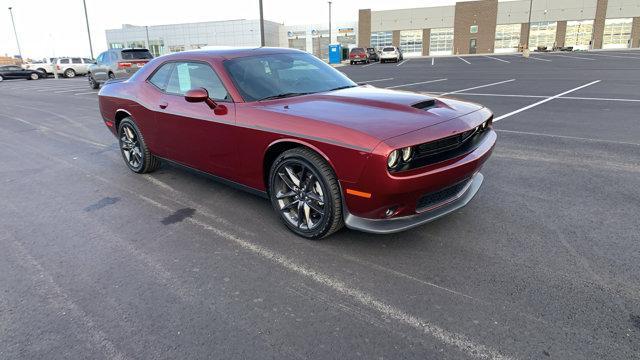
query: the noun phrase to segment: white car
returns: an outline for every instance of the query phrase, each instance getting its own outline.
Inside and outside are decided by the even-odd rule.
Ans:
[[[403,60],[402,52],[396,47],[394,46],[385,46],[382,50],[380,54],[380,61],[381,63],[389,61],[399,62],[399,61]]]
[[[57,59],[55,68],[57,73],[65,77],[70,78],[74,77],[77,75],[84,75],[88,73],[89,64],[90,65],[94,63],[94,61],[90,59],[77,57],[63,57]]]
[[[41,61],[36,61],[24,64],[23,67],[24,68],[28,70],[34,70],[39,71],[45,74],[53,74],[54,70],[54,66],[55,58],[45,58]]]

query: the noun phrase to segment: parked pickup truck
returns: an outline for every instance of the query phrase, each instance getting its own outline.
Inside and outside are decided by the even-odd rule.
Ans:
[[[45,74],[53,74],[54,70],[55,58],[45,58],[40,61],[34,61],[29,63],[23,64],[23,68],[29,70],[34,70],[39,71]]]

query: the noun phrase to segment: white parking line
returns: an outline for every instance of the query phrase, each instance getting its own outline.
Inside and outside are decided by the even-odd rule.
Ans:
[[[596,80],[578,87],[550,97],[532,104],[516,110],[500,116],[492,120],[495,122],[519,113],[521,112],[540,105],[570,93],[592,85],[600,82],[602,80]]]
[[[552,62],[552,60],[548,59],[541,58],[537,57],[529,56],[528,59],[531,59],[539,61]]]
[[[96,94],[99,92],[97,91],[93,91],[89,92],[84,92],[72,94],[75,95],[83,95],[92,94]]]
[[[508,79],[510,80],[506,80],[498,82],[482,85],[464,89],[444,93],[439,96],[443,96],[451,94],[460,93],[466,91],[478,89],[501,84],[511,82],[516,80],[514,79]]]
[[[61,90],[75,89],[80,90],[81,88],[80,86],[76,85],[73,86],[57,87],[40,88],[37,90],[34,91],[39,92],[45,92]]]
[[[373,62],[370,63],[365,65],[362,65],[363,69],[365,67],[371,66],[377,64]]]
[[[589,53],[589,55],[606,57],[621,58],[639,59],[640,59],[640,57],[634,56],[629,56],[615,55],[603,54],[599,54]]]
[[[588,58],[587,57],[573,56],[558,54],[554,54],[551,56],[560,57],[570,58],[577,59],[591,61],[596,61],[596,59]]]
[[[358,83],[369,83],[374,82],[387,81],[395,79],[393,78],[385,78],[381,79],[367,80],[361,81],[356,82]]]
[[[53,92],[56,93],[64,93],[78,91],[82,90],[80,88],[74,87],[75,88],[65,90],[55,91]]]
[[[625,142],[609,140],[589,138],[578,137],[561,135],[548,134],[532,132],[517,131],[511,130],[498,129],[494,129],[495,131],[500,132],[528,135],[548,137],[567,139],[587,141],[617,144],[628,145],[640,146],[640,143]]]
[[[472,64],[470,62],[461,57],[456,57],[459,59],[468,64]]]
[[[420,82],[398,85],[387,87],[385,88],[390,89],[402,87],[406,87],[416,85],[431,83],[444,81],[448,80],[445,78],[441,78],[443,79],[438,79]]]
[[[561,96],[556,99],[577,100],[597,101],[632,102],[640,102],[640,99],[616,98],[609,98],[587,97]],[[457,94],[459,95],[495,97],[503,97],[526,98],[546,98],[549,96],[539,95],[531,95],[509,94],[481,93],[469,93],[468,92]]]
[[[509,61],[502,59],[490,56],[485,56],[487,55],[483,56],[484,57],[492,59],[503,62],[507,63],[511,63]]]
[[[396,66],[400,66],[409,61],[409,59],[405,59],[407,60],[404,60],[397,64]]]
[[[432,57],[432,61],[431,65],[433,66],[435,63],[435,59],[436,58]]]

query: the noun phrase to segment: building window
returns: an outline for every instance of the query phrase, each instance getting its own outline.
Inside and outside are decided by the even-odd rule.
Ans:
[[[144,41],[130,41],[132,42],[128,42],[128,48],[137,49],[141,49],[146,48],[146,45]]]
[[[121,43],[110,43],[109,46],[110,49],[119,49],[124,48],[124,45]]]
[[[630,47],[631,32],[632,24],[632,18],[624,18],[620,19],[606,19],[605,23],[603,41],[603,49],[622,48]]]
[[[580,50],[589,50],[589,45],[592,39],[593,21],[589,20],[585,20],[583,21],[567,21],[567,27],[565,41],[565,46]]]
[[[379,50],[381,47],[388,46],[392,46],[392,32],[374,32],[376,33],[371,33],[371,47],[373,47]]]
[[[453,28],[440,28],[436,29],[431,29],[430,38],[429,55],[451,55],[453,47],[453,35],[454,33]]]
[[[422,30],[404,30],[400,32],[400,49],[403,51],[404,55],[411,56],[422,56]]]
[[[521,24],[506,24],[502,25],[497,25],[496,28],[495,41],[494,48],[496,53],[500,53],[517,52],[520,41]]]
[[[152,54],[155,57],[157,57],[163,54],[164,54],[164,44],[163,40],[150,40],[149,49],[148,49]]]
[[[554,47],[556,35],[557,26],[557,22],[535,22],[531,23],[530,32],[529,46],[530,50],[534,50],[540,47],[545,47],[550,50]]]
[[[185,46],[183,45],[170,45],[169,48],[169,52],[173,53],[178,52],[184,51],[185,50]]]

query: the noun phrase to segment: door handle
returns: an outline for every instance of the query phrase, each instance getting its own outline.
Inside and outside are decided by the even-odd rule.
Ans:
[[[164,102],[160,104],[159,103],[159,107],[162,109],[166,109],[168,105],[168,103]]]

